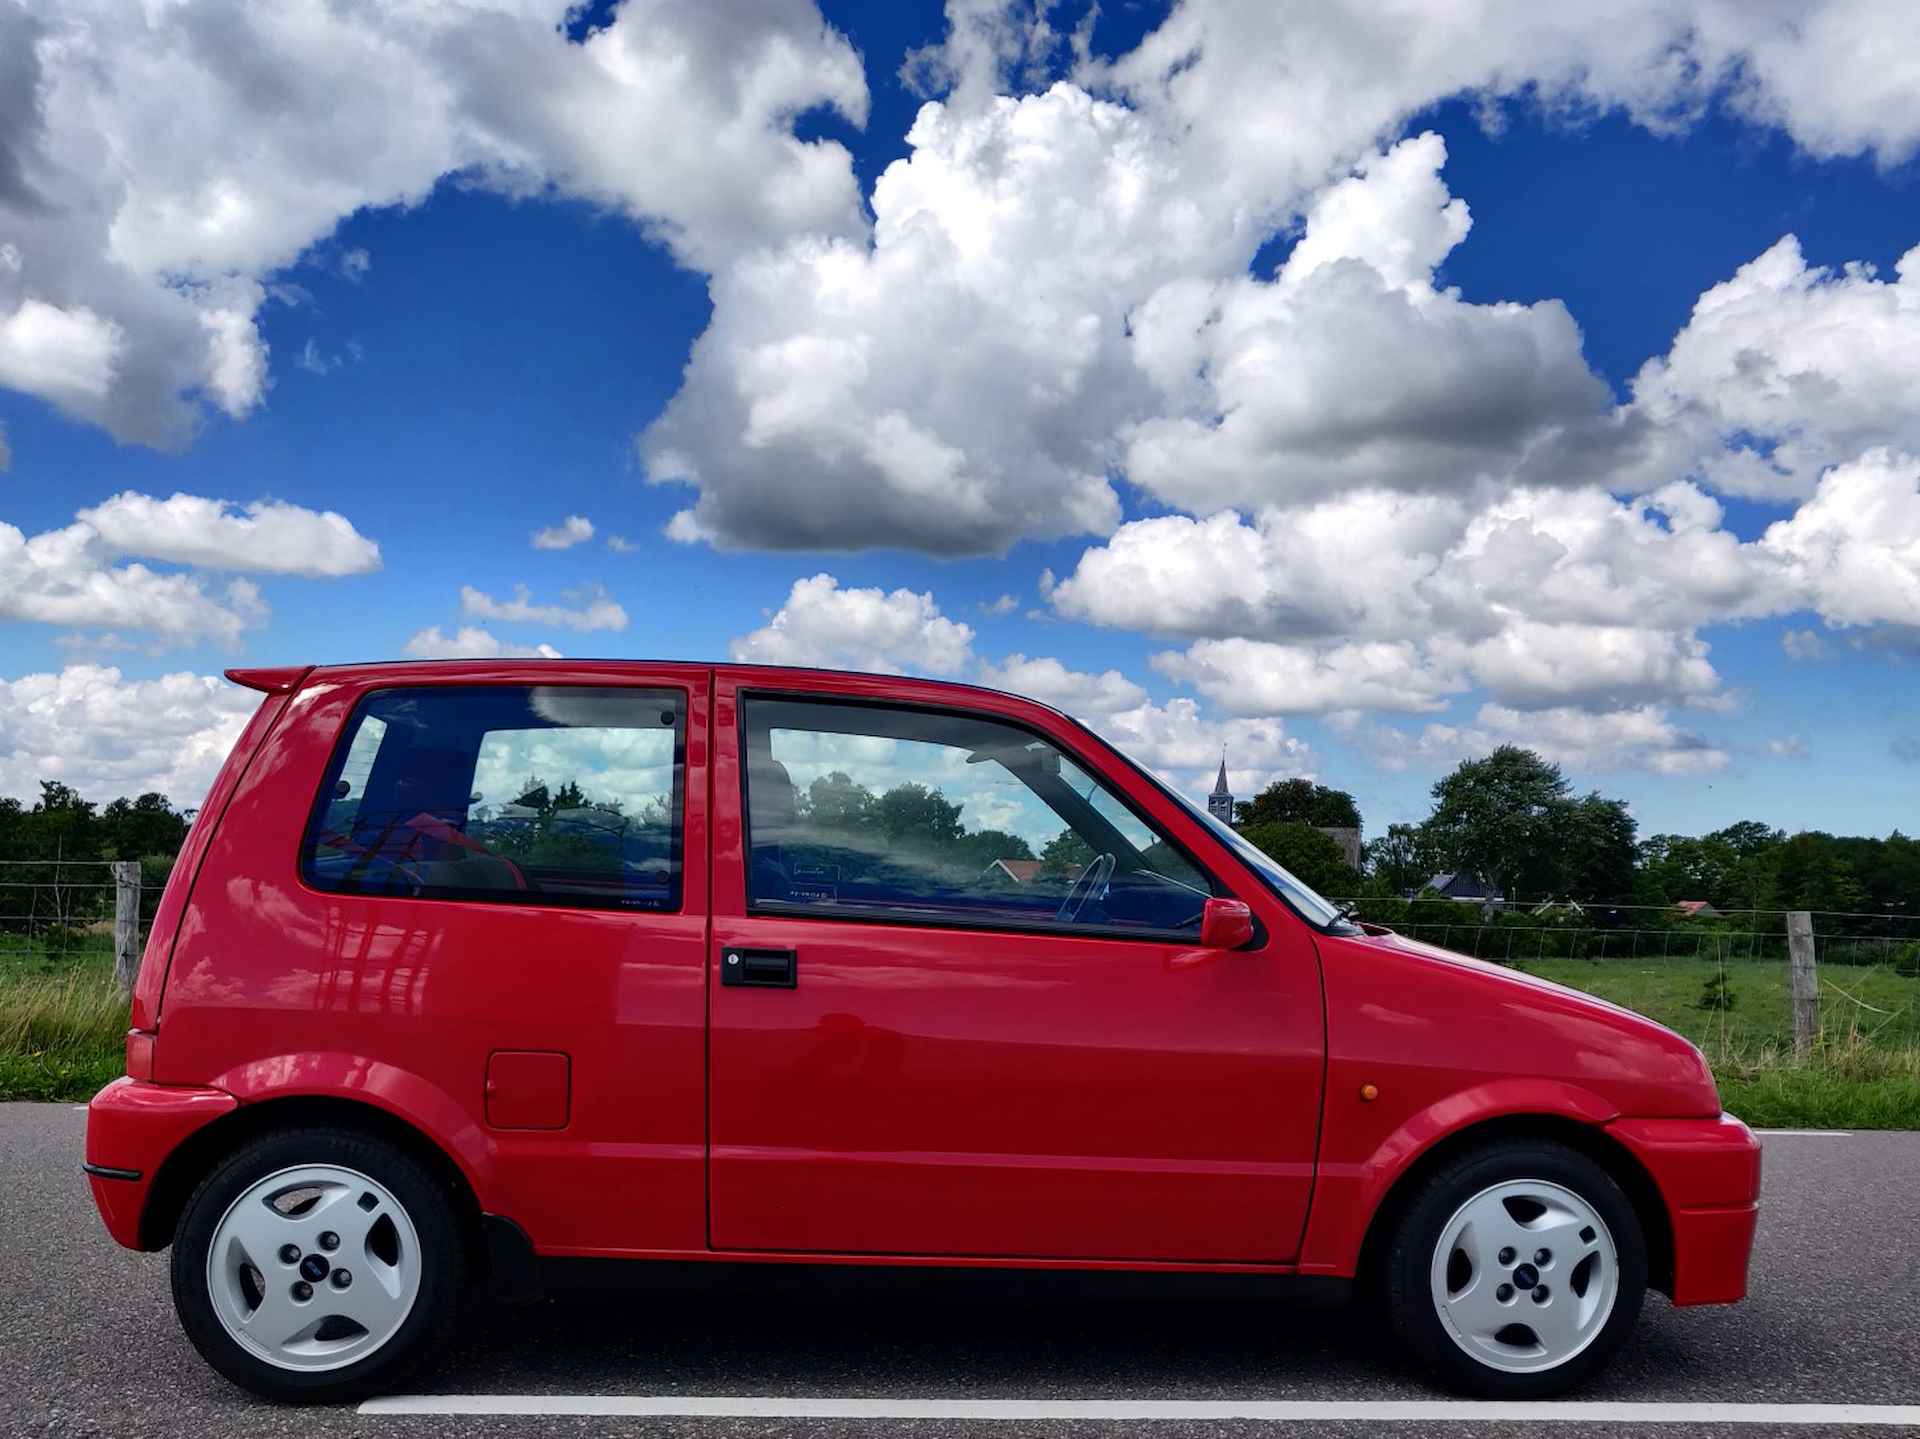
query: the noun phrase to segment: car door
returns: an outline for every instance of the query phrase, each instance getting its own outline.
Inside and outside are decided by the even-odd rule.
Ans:
[[[1316,952],[1305,927],[1277,908],[1188,815],[1130,767],[1087,756],[1088,742],[1038,705],[903,681],[864,682],[719,671],[715,686],[715,857],[709,1077],[711,1238],[716,1249],[1184,1262],[1285,1262],[1296,1256],[1310,1196],[1322,1077],[1322,997]],[[1265,921],[1253,947],[1231,953],[1198,946],[1199,910],[1210,892],[1247,899]]]

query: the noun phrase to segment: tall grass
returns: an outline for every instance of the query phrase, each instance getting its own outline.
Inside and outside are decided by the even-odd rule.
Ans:
[[[129,1008],[108,973],[89,965],[53,975],[8,975],[0,985],[0,1099],[69,1099],[86,1097],[121,1071]]]

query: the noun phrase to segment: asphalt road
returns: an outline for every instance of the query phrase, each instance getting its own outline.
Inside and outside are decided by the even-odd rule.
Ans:
[[[1094,1284],[1068,1277],[910,1276],[760,1269],[630,1291],[589,1292],[481,1313],[439,1369],[417,1383],[422,1393],[1098,1400],[1433,1400],[1436,1394],[1401,1364],[1367,1315],[1281,1303],[1238,1287],[1165,1280]],[[167,1294],[166,1257],[121,1251],[101,1229],[79,1170],[84,1114],[67,1105],[0,1105],[0,1432],[12,1434],[391,1435],[683,1434],[715,1439],[776,1435],[1153,1435],[1277,1432],[1265,1423],[1203,1419],[1041,1421],[417,1416],[271,1408],[230,1387],[205,1367],[177,1328]],[[1839,1137],[1767,1135],[1765,1193],[1751,1299],[1737,1308],[1679,1311],[1653,1295],[1630,1347],[1582,1400],[1729,1404],[1920,1404],[1920,1132]],[[1289,1424],[1286,1432],[1375,1436],[1436,1432],[1428,1420]],[[1661,1427],[1662,1435],[1841,1433],[1780,1425],[1722,1422]],[[1536,1434],[1534,1425],[1473,1420],[1445,1425],[1445,1436]],[[1555,1439],[1639,1432],[1632,1422],[1554,1424]]]

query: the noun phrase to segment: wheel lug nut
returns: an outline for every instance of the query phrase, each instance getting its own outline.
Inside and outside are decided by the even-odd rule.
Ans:
[[[352,1284],[352,1277],[349,1271],[343,1268],[333,1270],[330,1283],[337,1290],[344,1290]]]
[[[290,1265],[297,1264],[301,1257],[301,1250],[295,1245],[290,1243],[282,1246],[278,1252],[278,1257],[283,1264]]]
[[[1512,1264],[1517,1256],[1515,1250],[1510,1247],[1503,1247],[1498,1254],[1498,1263],[1504,1266]]]
[[[1532,1292],[1532,1298],[1536,1303],[1543,1304],[1550,1299],[1550,1289],[1544,1284],[1535,1288]]]
[[[312,1297],[313,1291],[311,1285],[304,1281],[296,1281],[292,1287],[292,1297],[297,1302],[308,1302]]]
[[[330,1252],[338,1249],[340,1242],[339,1236],[334,1231],[323,1231],[319,1236],[319,1244],[322,1249]]]
[[[1552,1259],[1551,1251],[1545,1248],[1539,1248],[1534,1255],[1535,1265],[1542,1266],[1549,1264]]]
[[[1496,1299],[1502,1303],[1510,1302],[1515,1294],[1512,1285],[1503,1283],[1496,1288],[1495,1295]]]

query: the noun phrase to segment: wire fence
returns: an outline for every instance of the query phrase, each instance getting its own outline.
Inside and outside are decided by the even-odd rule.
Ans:
[[[146,874],[136,862],[49,860],[0,860],[0,970],[15,974],[56,973],[91,964],[132,972],[164,887],[164,878]]]

